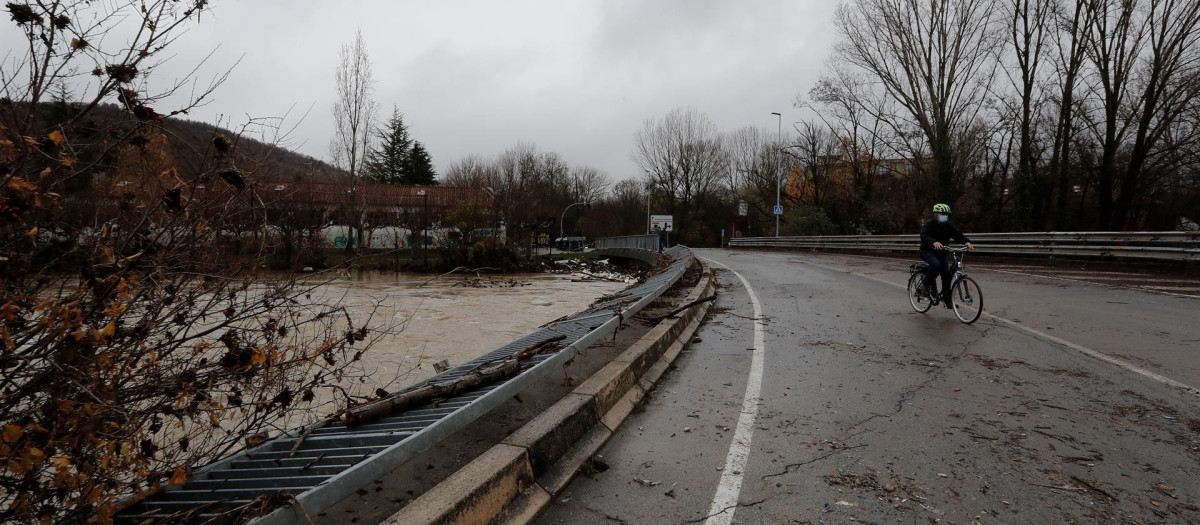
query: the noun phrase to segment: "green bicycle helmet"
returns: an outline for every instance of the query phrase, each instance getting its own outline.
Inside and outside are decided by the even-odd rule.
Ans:
[[[942,203],[938,203],[933,206],[933,212],[938,213],[943,213],[947,214],[951,213],[951,208],[946,204]]]

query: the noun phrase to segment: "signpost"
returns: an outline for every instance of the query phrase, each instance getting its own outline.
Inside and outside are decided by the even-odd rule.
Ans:
[[[652,231],[660,236],[660,249],[665,246],[669,248],[669,233],[673,228],[673,215],[650,215]]]
[[[782,205],[776,205],[773,210],[773,214],[777,216],[779,216],[783,215],[783,211],[784,209]]]

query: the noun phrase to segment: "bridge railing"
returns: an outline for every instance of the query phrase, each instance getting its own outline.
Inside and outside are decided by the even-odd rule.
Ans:
[[[968,235],[979,253],[1015,256],[1052,256],[1187,262],[1200,262],[1200,231],[1185,232],[1042,232],[1020,233],[984,233]],[[919,235],[834,235],[829,236],[781,237],[745,237],[732,239],[729,246],[737,248],[761,248],[882,252],[917,252],[919,245]]]
[[[627,248],[631,248],[647,250],[658,252],[662,249],[660,237],[654,234],[640,235],[599,238],[595,240],[595,249]]]

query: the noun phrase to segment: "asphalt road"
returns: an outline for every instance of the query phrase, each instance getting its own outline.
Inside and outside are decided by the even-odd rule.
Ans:
[[[580,477],[538,518],[540,523],[718,524],[895,523],[1200,523],[1200,299],[1061,278],[1033,276],[1012,267],[969,266],[985,294],[985,316],[973,325],[963,325],[941,306],[921,315],[910,310],[903,288],[908,261],[852,256],[700,250],[698,255],[710,259],[723,288],[708,320],[639,413],[632,415],[604,449],[597,471]],[[762,313],[757,317],[750,292],[735,272],[747,281]]]

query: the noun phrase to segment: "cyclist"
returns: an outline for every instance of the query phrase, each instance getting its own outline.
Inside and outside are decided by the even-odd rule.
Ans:
[[[928,264],[928,270],[921,290],[923,294],[932,297],[936,279],[940,273],[942,284],[940,296],[943,303],[947,308],[951,308],[950,297],[950,286],[953,273],[953,269],[947,260],[947,254],[944,250],[946,243],[952,240],[964,243],[968,250],[973,250],[973,246],[967,237],[960,232],[949,220],[951,209],[947,204],[939,203],[933,206],[934,217],[923,224],[920,234],[920,253],[922,260]]]

